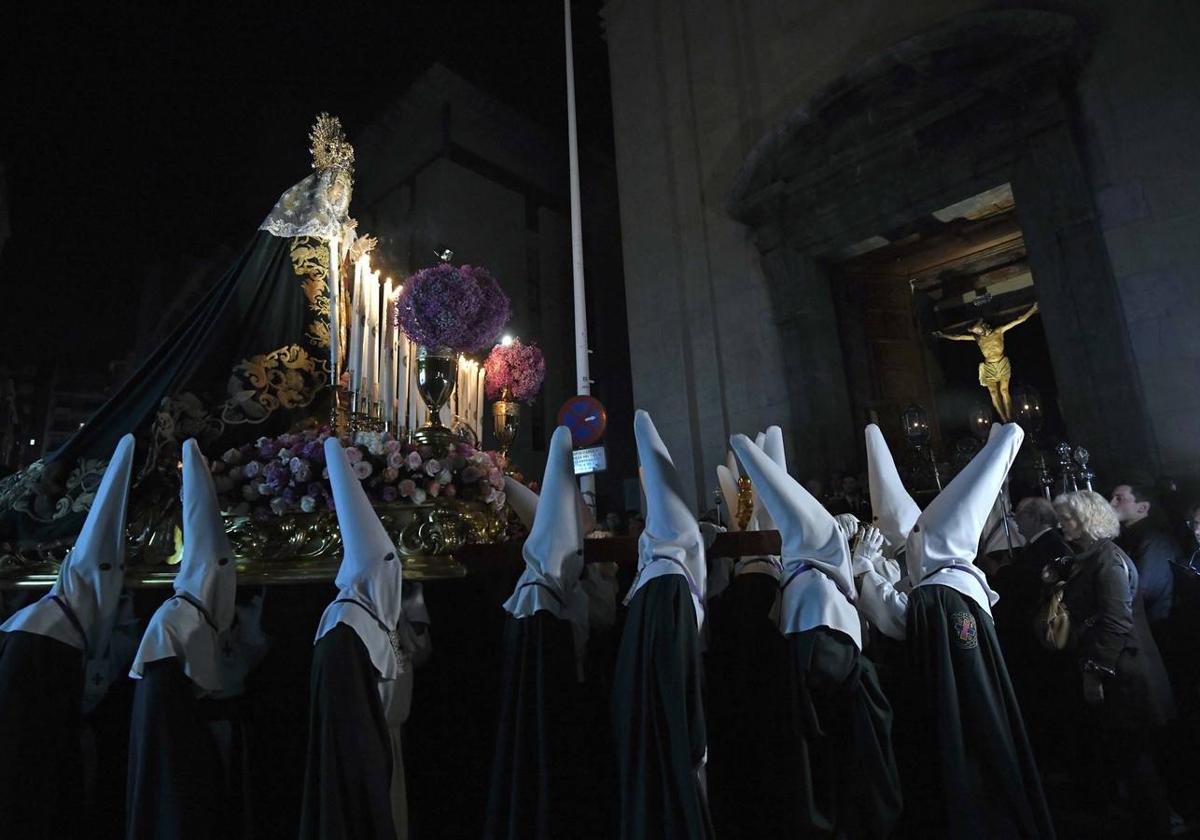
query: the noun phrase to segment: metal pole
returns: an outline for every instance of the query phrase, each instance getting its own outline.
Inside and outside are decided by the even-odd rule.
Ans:
[[[583,261],[580,190],[572,29],[570,0],[564,0],[564,20],[568,122],[568,139],[570,174],[570,199],[575,333],[575,355],[577,378],[577,394],[589,395],[591,391],[584,270]],[[580,488],[585,501],[595,512],[596,506],[594,474],[580,476]]]

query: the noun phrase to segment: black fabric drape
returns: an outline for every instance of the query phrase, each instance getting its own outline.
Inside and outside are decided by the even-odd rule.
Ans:
[[[709,743],[708,788],[714,828],[720,838],[756,838],[784,836],[788,825],[787,815],[780,806],[781,792],[779,774],[786,765],[786,749],[781,742],[785,718],[782,692],[786,644],[770,614],[780,593],[777,580],[768,574],[746,573],[736,576],[722,594],[709,603],[705,717]]]
[[[613,723],[617,747],[620,807],[619,836],[625,840],[673,840],[677,838],[705,838],[714,836],[700,774],[707,743],[703,702],[699,639],[694,606],[685,577],[670,573],[647,582],[630,602],[619,650],[613,695]]]
[[[786,677],[789,722],[783,733],[787,756],[777,781],[781,797],[780,810],[787,814],[787,829],[775,835],[820,838],[880,838],[889,836],[900,814],[902,803],[899,775],[891,742],[892,710],[879,685],[873,666],[847,635],[823,626],[787,636],[788,667]]]
[[[230,795],[231,784],[223,768],[220,750],[207,722],[214,716],[209,701],[197,699],[194,684],[186,675],[177,659],[170,658],[148,663],[135,689],[129,743],[126,814],[128,840],[182,838],[223,838],[240,836],[239,806],[235,797]]]
[[[146,438],[164,398],[188,392],[198,395],[204,408],[219,419],[234,367],[244,360],[292,345],[298,346],[314,361],[314,376],[327,378],[328,347],[314,344],[307,325],[319,318],[311,311],[305,289],[306,276],[297,274],[292,255],[293,240],[258,231],[235,261],[164,340],[142,360],[137,369],[65,444],[44,458],[48,471],[55,462],[70,470],[79,458],[108,459],[121,436],[131,431]],[[314,413],[316,405],[289,406],[290,396],[261,423],[227,423],[215,440],[205,445],[213,452],[252,441],[261,436],[281,433],[303,416]],[[9,521],[5,530],[22,540],[43,540],[76,533],[81,526],[85,512],[66,515],[47,524],[11,510],[0,511]],[[273,379],[296,376],[300,369],[283,366],[262,373]],[[319,249],[321,240],[311,239],[304,242]]]
[[[897,709],[898,746],[905,802],[904,837],[923,838],[1046,838],[1054,835],[1039,776],[991,618],[973,600],[946,586],[930,585],[914,588],[909,600],[907,621],[908,657],[905,695]]]
[[[80,745],[83,675],[81,650],[43,635],[17,631],[0,634],[0,836],[17,840],[48,837],[69,838],[85,836],[85,828],[80,820],[83,779]]]
[[[590,816],[588,803],[599,795],[588,767],[589,757],[579,731],[582,699],[575,669],[573,635],[570,623],[542,610],[527,618],[507,618],[504,634],[504,660],[499,709],[499,721],[490,782],[484,837],[517,840],[602,836]]]
[[[326,840],[395,840],[396,835],[390,801],[392,758],[390,740],[378,687],[379,676],[355,630],[341,623],[324,635],[314,648],[311,678],[309,740],[299,837]]]

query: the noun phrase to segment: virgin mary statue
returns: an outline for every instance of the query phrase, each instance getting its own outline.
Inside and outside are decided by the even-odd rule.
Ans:
[[[331,403],[330,265],[332,244],[353,240],[354,223],[347,215],[353,184],[354,152],[337,118],[322,113],[310,133],[313,172],[283,193],[235,262],[181,322],[98,411],[60,448],[0,484],[0,544],[30,548],[75,536],[117,441],[128,431],[136,434],[138,451],[129,514],[131,534],[145,538],[176,513],[178,502],[180,444],[194,436],[210,456],[265,435],[277,435],[329,414]],[[349,249],[336,246],[339,262]]]

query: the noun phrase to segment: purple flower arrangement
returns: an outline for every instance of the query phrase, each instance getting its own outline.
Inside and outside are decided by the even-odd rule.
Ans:
[[[485,394],[488,399],[500,399],[506,390],[510,399],[527,402],[537,396],[545,377],[545,361],[542,351],[535,345],[525,345],[515,338],[510,345],[495,345],[485,362]]]
[[[441,497],[482,502],[501,512],[505,506],[503,463],[499,454],[481,450],[465,443],[452,443],[444,456],[435,458],[432,448],[395,440],[389,433],[361,432],[340,438],[352,468],[372,502],[420,504]],[[296,512],[333,511],[335,507],[324,458],[324,441],[334,434],[328,427],[259,440],[255,443],[231,449],[210,464],[224,511],[264,519]]]
[[[417,272],[407,280],[395,304],[395,322],[412,341],[430,348],[447,347],[458,353],[480,352],[493,342],[510,316],[510,302],[493,276],[485,268],[466,265],[457,268],[447,262]]]

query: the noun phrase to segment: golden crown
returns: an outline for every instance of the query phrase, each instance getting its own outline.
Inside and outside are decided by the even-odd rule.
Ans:
[[[352,176],[354,168],[354,149],[347,139],[339,119],[323,112],[317,118],[309,134],[311,144],[312,166],[315,170],[322,171],[329,169],[342,169]]]

